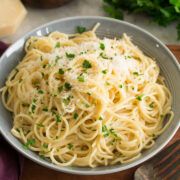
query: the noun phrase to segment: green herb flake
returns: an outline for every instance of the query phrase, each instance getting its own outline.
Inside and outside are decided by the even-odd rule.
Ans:
[[[81,34],[82,33],[86,31],[86,27],[81,26],[77,26],[77,32]]]
[[[85,82],[84,75],[82,74],[78,76],[77,79],[79,82]]]
[[[73,114],[73,118],[76,119],[78,118],[78,114],[76,112]]]
[[[65,89],[67,90],[71,90],[72,87],[71,84],[66,82],[64,85]]]
[[[57,42],[55,46],[55,48],[60,48],[60,42]]]
[[[136,99],[140,101],[142,101],[142,97],[145,96],[143,94],[136,97]]]
[[[60,58],[59,56],[56,56],[55,61],[56,65],[57,63]]]
[[[38,92],[38,94],[43,94],[45,92],[43,90],[39,89]]]
[[[45,156],[41,154],[40,153],[39,157],[44,160],[45,160]]]
[[[44,143],[43,146],[43,148],[47,149],[48,148],[48,144]]]
[[[119,88],[123,88],[123,85],[121,84],[120,83]]]
[[[134,75],[138,76],[140,74],[137,72],[133,72],[133,76]]]
[[[42,110],[42,111],[47,112],[48,112],[48,108],[46,107],[45,106]]]
[[[56,116],[55,114],[55,117],[56,123],[60,123],[62,119],[61,120],[61,116],[57,114]]]
[[[105,83],[108,87],[110,84],[110,83],[106,81]]]
[[[59,74],[63,75],[64,73],[64,71],[61,67],[58,72]]]
[[[45,126],[41,123],[36,123],[36,124],[40,129],[40,127],[44,127]]]
[[[73,147],[73,144],[69,143],[67,146],[69,150],[70,148],[70,151]]]
[[[103,74],[107,74],[107,69],[103,70],[102,71]]]
[[[97,119],[102,120],[103,120],[103,118],[101,116]]]
[[[41,67],[46,68],[47,64],[45,64]]]
[[[160,116],[161,120],[162,119],[165,117],[162,113]]]
[[[91,96],[91,93],[89,92],[87,92],[87,95]]]
[[[101,50],[105,50],[105,45],[102,43],[100,43],[100,46],[99,46]]]
[[[69,53],[66,52],[66,57],[70,59],[73,59],[75,56],[75,54]]]
[[[35,143],[35,139],[28,139],[27,142],[22,146],[26,149],[29,149],[29,147],[34,145]]]
[[[29,107],[30,105],[26,103],[23,103],[22,106],[25,107]]]
[[[60,94],[63,90],[63,86],[59,86],[58,89],[58,90]]]
[[[65,99],[63,99],[63,103],[66,105],[68,105],[70,102],[70,97],[69,97]]]
[[[116,138],[118,137],[113,128],[109,129],[110,134]]]
[[[102,52],[101,51],[100,56],[104,59],[108,59],[108,57]]]
[[[150,108],[154,108],[154,102],[151,102],[149,105]]]
[[[37,105],[33,104],[31,106],[31,112],[34,113],[36,108],[36,106]]]
[[[92,67],[91,63],[87,60],[84,60],[82,66],[84,67],[82,68],[88,69]]]
[[[102,132],[104,137],[105,137],[109,136],[109,132],[106,126],[107,125],[102,125]]]

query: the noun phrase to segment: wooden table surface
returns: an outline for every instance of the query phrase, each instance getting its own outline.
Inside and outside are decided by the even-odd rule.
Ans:
[[[48,169],[33,162],[32,161],[25,158],[24,166],[22,175],[21,180],[132,180],[134,175],[135,170],[140,166],[140,165],[130,169],[120,172],[106,175],[88,176],[74,175],[63,173]],[[174,54],[177,58],[180,63],[180,46],[176,45],[168,45],[169,48]],[[178,131],[174,137],[167,146],[171,144],[177,140],[178,139],[180,139],[180,130],[178,130]]]

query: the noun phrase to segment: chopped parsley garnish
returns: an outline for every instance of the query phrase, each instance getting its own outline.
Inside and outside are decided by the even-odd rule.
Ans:
[[[62,92],[63,90],[63,86],[59,86],[58,89],[59,92]]]
[[[66,57],[70,59],[73,59],[75,56],[75,54],[69,53],[66,52]]]
[[[99,120],[103,120],[103,119],[100,115]]]
[[[105,83],[108,87],[110,84],[110,83],[106,81]]]
[[[29,146],[31,146],[35,144],[35,139],[28,139],[27,142],[22,146],[26,149],[29,149]]]
[[[36,106],[37,105],[33,104],[32,103],[31,108],[32,113],[34,113],[36,108]]]
[[[67,105],[69,104],[72,97],[73,96],[68,96],[67,98],[63,99],[63,102],[66,106]]]
[[[103,74],[107,74],[107,69],[103,70],[102,71]]]
[[[43,148],[47,149],[48,148],[48,144],[44,143],[43,146]]]
[[[86,31],[86,27],[81,26],[77,26],[77,32],[81,34],[82,33]]]
[[[130,56],[125,56],[125,59],[130,59],[132,57]]]
[[[149,105],[150,108],[154,108],[154,102],[151,102]]]
[[[109,136],[109,132],[106,126],[107,125],[102,125],[102,132],[104,137],[105,137]]]
[[[45,156],[41,154],[40,153],[39,157],[44,160],[45,160]]]
[[[56,56],[55,61],[56,64],[60,58],[59,56]]]
[[[105,45],[102,43],[100,43],[100,48],[101,50],[105,50]]]
[[[44,91],[40,89],[39,91],[38,89],[38,94],[43,94],[44,92]]]
[[[91,63],[87,60],[84,60],[82,65],[84,69],[85,67],[87,69],[92,67]]]
[[[35,124],[39,127],[43,127],[45,126],[41,123],[40,123]]]
[[[100,56],[104,59],[108,59],[108,58],[105,54],[104,55],[102,51],[100,54]]]
[[[90,106],[91,105],[84,103],[86,104],[84,104],[86,108],[89,108]]]
[[[70,151],[73,147],[73,144],[69,143],[67,146],[69,150],[70,148]]]
[[[41,72],[42,77],[46,76],[45,75],[44,72]]]
[[[47,64],[45,64],[41,67],[46,68]]]
[[[59,74],[63,75],[64,73],[64,71],[61,67],[58,72]]]
[[[122,88],[124,86],[121,84],[120,83],[119,88]]]
[[[48,112],[48,109],[49,108],[45,107],[41,110],[47,112]]]
[[[29,107],[29,104],[25,103],[23,103],[22,106],[25,107]]]
[[[65,89],[67,90],[71,90],[72,87],[71,84],[66,82],[64,85]]]
[[[85,82],[84,75],[82,74],[77,77],[77,78],[79,82]]]
[[[76,112],[73,114],[73,118],[76,119],[78,118],[78,114]]]
[[[57,42],[55,46],[55,48],[60,48],[60,42]]]
[[[136,97],[136,99],[140,101],[142,101],[142,97],[145,96],[143,94]]]
[[[133,72],[133,75],[137,75],[138,77],[139,73],[137,72]]]
[[[56,123],[62,122],[61,121],[61,116],[57,114],[55,116]]]
[[[109,129],[110,134],[116,138],[118,137],[116,133],[115,133],[113,128]]]
[[[165,117],[164,116],[162,113],[160,116],[161,119]]]

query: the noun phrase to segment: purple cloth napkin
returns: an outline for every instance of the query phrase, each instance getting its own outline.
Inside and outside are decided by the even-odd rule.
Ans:
[[[19,180],[22,172],[23,162],[23,157],[19,154],[8,144],[0,134],[0,180]],[[0,41],[0,56],[2,55],[4,51],[10,46]]]

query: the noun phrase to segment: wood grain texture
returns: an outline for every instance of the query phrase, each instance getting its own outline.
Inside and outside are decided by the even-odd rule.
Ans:
[[[115,173],[107,175],[87,176],[74,175],[58,172],[48,169],[37,164],[31,161],[32,160],[25,159],[24,167],[22,175],[21,180],[132,180],[134,175],[135,170],[141,165],[135,167],[128,170],[123,171],[118,173]],[[176,45],[168,45],[168,47],[174,54],[177,58],[180,63],[180,46]],[[178,139],[180,139],[180,130],[178,130],[178,132],[176,134],[167,146],[171,144],[177,140]]]

